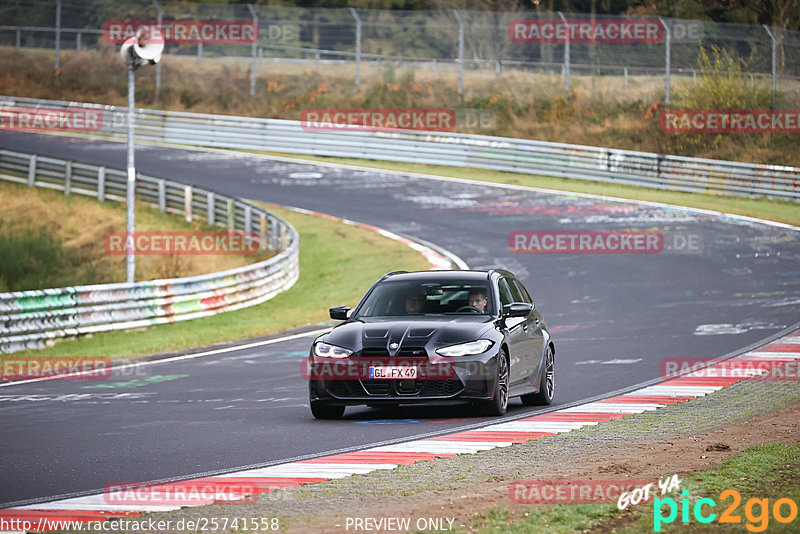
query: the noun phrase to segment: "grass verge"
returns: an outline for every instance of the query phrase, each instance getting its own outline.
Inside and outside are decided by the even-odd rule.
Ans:
[[[544,176],[439,165],[420,164],[280,153],[274,152],[258,152],[259,154],[270,155],[330,163],[350,165],[408,173],[416,173],[523,186],[623,198],[628,199],[677,205],[740,215],[800,226],[800,213],[797,202],[718,195],[659,190],[640,187]]]
[[[776,500],[789,499],[795,504],[800,502],[800,444],[765,443],[750,447],[711,470],[696,472],[684,478],[680,490],[688,490],[687,504],[682,503],[683,496],[676,491],[664,496],[665,501],[671,498],[675,501],[676,517],[669,523],[664,522],[670,517],[670,505],[663,502],[655,510],[653,498],[648,504],[632,506],[623,511],[618,510],[615,504],[541,505],[525,509],[522,520],[509,520],[507,509],[491,508],[474,521],[469,531],[481,534],[498,531],[519,534],[531,534],[545,531],[553,533],[582,532],[613,532],[621,534],[637,534],[643,532],[743,532],[797,532],[799,521],[795,512],[793,521],[784,524],[776,520],[773,510]],[[712,506],[706,501],[700,511],[705,518],[715,514],[713,521],[703,524],[694,515],[695,504],[702,498],[710,498],[716,505]],[[783,518],[791,518],[791,506],[785,502],[779,511]],[[730,508],[731,523],[720,522],[723,511]],[[724,490],[735,490],[742,497],[739,503],[734,495],[721,495]],[[685,506],[688,511],[687,521],[683,522],[682,511]],[[660,518],[657,526],[655,520],[656,514]],[[455,532],[468,532],[458,528]]]
[[[370,230],[319,217],[304,215],[269,205],[265,207],[294,225],[300,234],[300,279],[291,289],[260,305],[248,309],[224,313],[215,316],[188,321],[151,327],[144,330],[107,332],[73,340],[62,340],[47,349],[17,353],[14,356],[93,356],[115,358],[131,357],[169,351],[181,350],[219,342],[266,335],[299,326],[318,323],[328,319],[327,310],[330,305],[346,304],[354,305],[368,287],[385,272],[396,269],[423,270],[430,268],[426,260],[407,246],[385,238]]]

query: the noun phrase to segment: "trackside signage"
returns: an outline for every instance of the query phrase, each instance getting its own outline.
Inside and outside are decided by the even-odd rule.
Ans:
[[[515,43],[659,43],[664,40],[664,28],[658,19],[628,20],[604,20],[578,19],[566,19],[566,23],[560,19],[526,20],[517,19],[510,22],[508,28],[508,34],[511,41]]]
[[[74,131],[85,132],[101,131],[103,124],[103,116],[102,111],[93,109],[58,109],[11,107],[0,107],[0,131],[69,132]]]
[[[587,504],[616,503],[621,495],[642,485],[647,482],[628,480],[519,480],[511,483],[508,490],[509,498],[513,503],[520,504]]]
[[[662,111],[660,115],[660,128],[667,133],[800,133],[800,110],[796,109],[768,110],[749,110],[671,109]]]
[[[258,38],[258,26],[253,20],[167,20],[160,23],[155,20],[113,20],[105,23],[103,29],[104,40],[109,43],[120,44],[129,38],[136,35],[137,30],[143,28],[156,35],[160,33],[166,44],[196,44],[200,43],[217,44],[253,44]]]

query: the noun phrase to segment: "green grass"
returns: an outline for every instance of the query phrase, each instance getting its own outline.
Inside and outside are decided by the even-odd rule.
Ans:
[[[665,191],[633,186],[612,184],[571,179],[459,167],[434,165],[293,154],[270,152],[257,152],[261,154],[390,170],[407,173],[417,173],[473,180],[599,195],[670,204],[717,211],[753,217],[800,226],[800,203],[783,200],[755,199],[731,196]]]
[[[800,527],[800,516],[787,525],[777,522],[771,512],[776,499],[789,498],[796,504],[800,503],[800,443],[789,445],[770,443],[750,447],[711,470],[694,473],[681,481],[681,490],[688,490],[689,523],[681,523],[681,494],[677,491],[670,494],[677,504],[677,516],[672,524],[662,526],[662,533],[679,532],[706,533],[717,532],[756,532],[761,526],[766,526],[766,532],[788,533],[797,532]],[[541,505],[525,508],[521,518],[510,518],[508,508],[492,508],[484,511],[473,520],[470,531],[479,533],[500,532],[519,534],[585,532],[615,532],[621,534],[636,534],[654,531],[653,499],[648,504],[632,505],[620,512],[615,504]],[[730,512],[740,517],[741,523],[720,524],[718,520],[722,512],[734,503],[730,496],[720,500],[720,493],[725,489],[737,490],[741,496],[741,503]],[[703,507],[703,514],[716,513],[717,517],[713,522],[704,525],[697,521],[691,512],[698,498],[711,498],[717,505],[712,509],[708,506]],[[762,516],[759,506],[753,506],[750,519],[745,514],[746,503],[751,499],[768,499],[769,517]],[[789,506],[783,505],[782,515],[790,515]],[[663,505],[663,514],[668,515],[668,505]],[[466,532],[463,528],[454,532]],[[748,524],[755,530],[746,529]]]
[[[201,319],[150,327],[144,330],[107,332],[73,340],[63,340],[46,349],[14,354],[36,356],[93,356],[115,358],[136,356],[195,347],[218,342],[265,335],[300,326],[319,323],[328,319],[327,311],[330,306],[342,304],[354,305],[372,283],[384,273],[394,269],[425,270],[431,268],[426,260],[407,246],[387,239],[370,230],[319,217],[304,215],[267,205],[268,209],[293,224],[300,234],[300,279],[291,289],[258,306]]]

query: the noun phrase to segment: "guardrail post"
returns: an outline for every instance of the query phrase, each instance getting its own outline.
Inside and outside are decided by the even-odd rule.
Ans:
[[[627,66],[625,67],[624,68],[624,87],[627,88],[628,88],[628,70]]]
[[[161,86],[161,71],[162,67],[163,55],[162,56],[162,61],[159,61],[156,65],[155,88],[155,94],[157,99]],[[161,8],[157,0],[152,0],[152,5],[156,8],[157,12],[157,19],[158,27],[161,28],[162,24],[163,16]]]
[[[227,205],[227,228],[229,232],[233,232],[235,229],[235,206],[233,198],[228,198]]]
[[[285,250],[286,248],[286,241],[287,227],[284,225],[280,225],[280,250]]]
[[[250,91],[251,98],[255,97],[256,79],[257,46],[260,35],[258,28],[258,17],[253,5],[254,4],[247,4],[253,19],[254,25],[256,29],[256,38],[252,45],[251,56],[251,68]]]
[[[270,221],[270,250],[276,250],[278,247],[278,231],[279,231],[277,223],[273,217],[271,217],[269,223]]]
[[[70,195],[71,189],[72,167],[72,161],[65,161],[65,172],[64,195]]]
[[[81,51],[82,32],[78,31],[76,37],[76,49],[77,51]]]
[[[267,217],[265,213],[261,211],[260,215],[259,234],[259,249],[263,251],[264,250],[268,249],[267,236]]]
[[[97,197],[98,201],[103,202],[105,194],[105,174],[106,168],[102,166],[98,168],[98,173],[97,178],[98,182],[97,191]]]
[[[463,96],[464,59],[464,24],[460,15],[456,9],[452,10],[459,24],[458,37],[458,70],[459,74],[458,91],[459,96]]]
[[[246,205],[244,211],[244,231],[248,233],[252,232],[251,231],[252,217],[252,209],[250,205]]]
[[[562,12],[559,11],[558,14],[566,27],[565,37],[564,56],[564,66],[563,70],[565,79],[565,91],[567,95],[569,95],[570,89],[570,50],[569,27],[565,17]]]
[[[356,70],[355,77],[355,82],[357,91],[360,91],[360,79],[361,57],[361,53],[362,25],[361,20],[356,11],[353,7],[349,7],[350,11],[356,22],[355,51],[355,66]]]
[[[671,67],[670,69],[671,59],[671,31],[665,22],[662,17],[658,17],[665,30],[665,103],[670,103],[670,75]]]
[[[765,23],[763,26],[767,32],[772,42],[771,57],[772,92],[772,108],[774,109],[776,105],[777,77],[777,41],[769,27]]]
[[[185,219],[188,223],[192,221],[192,201],[193,197],[192,186],[187,185],[184,189],[184,207]]]
[[[16,33],[16,39],[15,44],[16,50],[19,50],[21,47],[21,30],[17,30]]]
[[[209,226],[213,226],[215,223],[215,196],[213,192],[207,192],[207,222]]]
[[[166,185],[164,179],[158,179],[158,208],[160,212],[165,212],[166,208]]]
[[[60,56],[61,18],[61,0],[56,0],[56,19],[55,42],[55,63],[54,68],[56,75],[59,75],[61,61],[60,60]]]
[[[35,184],[35,178],[37,162],[37,155],[33,154],[29,160],[28,179],[28,186],[32,188]]]
[[[197,63],[199,66],[202,62],[203,50],[203,45],[202,41],[197,43]]]

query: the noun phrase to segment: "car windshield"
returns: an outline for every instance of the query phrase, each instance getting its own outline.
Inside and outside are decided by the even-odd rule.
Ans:
[[[491,314],[488,286],[484,281],[466,282],[458,282],[439,280],[410,282],[389,281],[379,284],[369,295],[357,313],[357,317],[400,316],[454,314]]]

